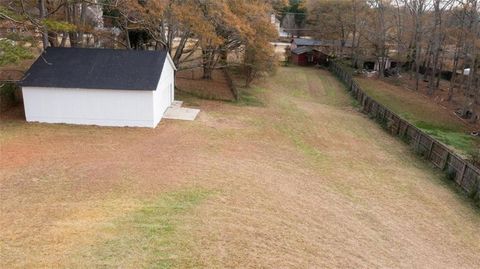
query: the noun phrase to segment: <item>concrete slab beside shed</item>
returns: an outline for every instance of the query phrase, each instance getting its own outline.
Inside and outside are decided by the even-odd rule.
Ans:
[[[197,116],[200,111],[199,109],[195,109],[187,108],[182,107],[183,102],[181,101],[174,101],[170,107],[165,111],[163,118],[167,119],[184,120],[191,121],[195,120]]]

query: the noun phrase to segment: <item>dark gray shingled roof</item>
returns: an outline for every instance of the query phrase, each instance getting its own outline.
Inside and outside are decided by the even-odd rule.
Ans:
[[[152,91],[156,89],[167,55],[167,51],[149,51],[127,50],[101,49],[79,48],[48,48],[35,62],[27,72],[21,84],[22,86],[45,87],[68,88],[105,89],[122,90],[147,90]]]
[[[324,47],[333,46],[341,46],[341,41],[339,40],[318,40],[302,38],[294,38],[293,41],[297,46],[326,46]],[[345,41],[344,47],[351,47],[352,45],[351,41]]]

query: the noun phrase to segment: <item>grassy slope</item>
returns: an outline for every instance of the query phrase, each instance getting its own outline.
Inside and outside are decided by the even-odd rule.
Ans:
[[[381,81],[357,78],[361,86],[369,95],[414,124],[414,125],[430,134],[444,143],[464,154],[476,146],[480,146],[480,139],[472,137],[468,133],[468,128],[459,120],[448,112],[421,95],[410,92],[400,87]]]
[[[476,268],[480,263],[480,212],[464,197],[454,192],[452,186],[413,154],[404,144],[388,135],[373,122],[350,107],[351,100],[338,82],[326,71],[291,67],[280,69],[277,75],[257,84],[238,105],[185,97],[190,105],[198,106],[203,110],[195,122],[163,121],[157,129],[113,128],[36,124],[27,124],[20,120],[1,120],[0,125],[0,144],[2,151],[0,162],[0,212],[0,267],[13,268],[63,267],[140,268],[289,268],[296,267],[345,268]]]

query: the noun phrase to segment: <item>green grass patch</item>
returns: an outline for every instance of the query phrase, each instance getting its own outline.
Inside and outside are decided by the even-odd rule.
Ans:
[[[235,103],[242,106],[252,106],[261,107],[265,106],[265,104],[259,95],[264,92],[264,89],[256,86],[255,87],[249,88],[240,88],[239,91],[239,100]]]
[[[351,98],[351,102],[350,105],[355,108],[357,108],[357,109],[361,107],[360,102],[359,104],[358,100]]]
[[[91,263],[89,267],[128,268],[163,268],[182,267],[193,262],[190,255],[190,244],[192,240],[186,231],[179,228],[184,222],[183,217],[211,195],[211,191],[200,189],[188,189],[179,191],[167,193],[155,200],[144,203],[140,208],[113,222],[111,226],[105,233],[110,234],[109,238],[99,245],[95,245],[81,256],[90,256],[87,260]]]
[[[415,126],[419,128],[440,141],[459,150],[460,150],[464,153],[466,153],[473,148],[476,143],[475,138],[467,133],[449,129],[441,126],[437,126],[433,124],[420,121],[415,123]]]

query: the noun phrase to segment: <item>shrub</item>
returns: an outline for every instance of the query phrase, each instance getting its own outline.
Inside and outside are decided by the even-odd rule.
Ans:
[[[14,106],[17,102],[15,94],[16,87],[15,84],[11,83],[0,83],[0,107],[2,111],[8,110],[11,106]]]
[[[2,83],[0,86],[0,94],[2,97],[3,98],[8,98],[13,100],[15,97],[15,90],[16,88],[14,84],[12,83]]]

